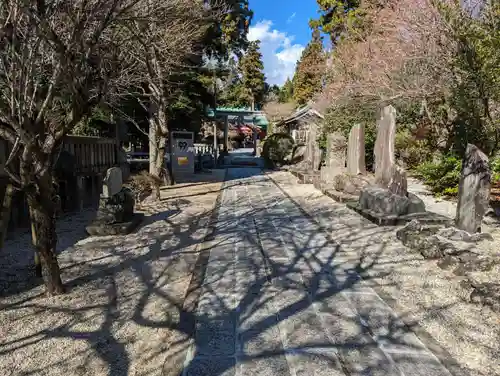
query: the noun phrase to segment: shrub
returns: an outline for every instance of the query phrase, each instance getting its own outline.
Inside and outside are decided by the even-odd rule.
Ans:
[[[490,162],[490,166],[492,174],[492,183],[495,184],[496,184],[500,183],[500,156],[494,158],[492,158]]]
[[[150,174],[146,171],[141,171],[140,173],[132,176],[130,178],[125,185],[127,187],[133,192],[135,200],[138,204],[142,202],[146,198],[150,196],[157,188],[163,184],[162,180]]]
[[[413,169],[427,161],[432,157],[432,152],[429,148],[425,140],[417,140],[407,129],[403,129],[397,132],[395,138],[396,158],[404,163],[406,168]]]
[[[425,162],[419,165],[416,170],[416,176],[423,180],[423,182],[429,186],[432,192],[439,196],[443,195],[446,196],[455,196],[458,192],[458,186],[462,164],[461,159],[455,156],[444,156],[438,161]]]
[[[285,163],[285,158],[292,153],[294,146],[294,139],[290,135],[283,133],[276,133],[267,137],[264,141],[262,155],[266,162],[272,165],[281,165]]]

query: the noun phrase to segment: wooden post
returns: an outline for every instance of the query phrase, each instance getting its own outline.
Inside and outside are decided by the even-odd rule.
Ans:
[[[84,179],[81,175],[76,177],[77,193],[77,201],[76,206],[77,204],[77,210],[81,211],[84,207],[84,194],[85,190],[84,183]]]
[[[224,142],[223,149],[225,154],[227,154],[228,150],[229,136],[229,128],[228,115],[225,115],[224,120]]]
[[[217,124],[215,120],[214,122],[214,130],[213,128],[214,136],[214,169],[217,165],[218,152],[217,139]]]
[[[6,236],[8,230],[8,226],[11,215],[12,203],[12,199],[14,192],[14,187],[10,182],[6,187],[3,201],[3,205],[0,220],[0,250],[3,248]]]

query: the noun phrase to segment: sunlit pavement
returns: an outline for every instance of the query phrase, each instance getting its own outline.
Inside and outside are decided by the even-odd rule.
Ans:
[[[216,229],[197,310],[196,335],[195,342],[187,357],[184,375],[283,375],[298,376],[347,375],[414,376],[419,375],[440,376],[451,375],[419,339],[360,276],[360,265],[346,257],[338,246],[288,197],[257,168],[234,168],[229,170],[223,188]]]

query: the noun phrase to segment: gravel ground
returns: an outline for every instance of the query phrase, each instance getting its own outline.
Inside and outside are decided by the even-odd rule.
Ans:
[[[186,350],[192,335],[182,323],[185,316],[191,314],[183,309],[183,303],[197,257],[199,246],[206,234],[208,221],[221,186],[224,171],[220,170],[210,174],[198,175],[208,183],[196,181],[163,190],[161,202],[143,207],[147,215],[143,224],[134,234],[120,237],[85,237],[84,228],[94,214],[89,210],[67,218],[58,223],[60,262],[63,280],[69,289],[68,293],[60,297],[43,298],[43,288],[31,275],[32,252],[29,233],[23,234],[8,242],[0,255],[0,375],[168,375],[184,362]]]
[[[438,267],[435,261],[424,260],[422,256],[411,251],[400,243],[395,236],[396,227],[378,227],[350,210],[327,197],[310,185],[297,184],[295,178],[287,172],[276,172],[269,175],[281,188],[325,228],[330,230],[331,236],[340,245],[345,256],[363,260],[364,277],[381,294],[385,297],[409,326],[415,326],[415,330],[422,330],[430,337],[427,346],[438,356],[442,348],[453,357],[457,364],[457,368],[449,367],[455,371],[466,371],[472,376],[500,376],[500,316],[486,307],[471,304],[464,301],[464,290],[459,286],[460,278]],[[428,209],[451,217],[454,216],[454,203],[443,201],[439,202],[429,196],[425,196],[424,187],[412,182],[409,189],[424,198]],[[489,250],[499,243],[498,233],[494,233],[495,241],[487,245],[484,241],[479,248]]]

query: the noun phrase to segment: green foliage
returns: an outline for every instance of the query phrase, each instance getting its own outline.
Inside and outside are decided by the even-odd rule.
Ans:
[[[427,185],[428,185],[432,192],[439,196],[443,195],[448,196],[452,196],[458,194],[458,186],[460,177],[462,162],[460,158],[456,156],[451,155],[449,156],[443,156],[440,160],[425,162],[418,166],[415,172],[416,176],[422,180]]]
[[[373,167],[373,152],[376,135],[375,119],[377,118],[378,108],[376,102],[372,102],[359,99],[353,99],[346,101],[337,103],[329,109],[325,117],[322,135],[320,137],[320,144],[325,148],[326,134],[337,132],[341,133],[348,139],[351,128],[355,124],[363,124],[365,128],[365,151],[366,165],[369,170]]]
[[[249,8],[249,0],[224,0],[222,1],[206,1],[216,13],[218,10],[226,15],[222,23],[215,23],[208,29],[204,43],[205,51],[208,55],[222,59],[229,58],[231,51],[240,57],[242,52],[248,47],[247,35],[249,26],[253,17],[253,13]]]
[[[321,82],[324,72],[325,54],[323,50],[323,46],[319,30],[315,29],[313,35],[311,42],[306,46],[296,67],[295,75],[293,79],[293,98],[298,105],[303,105],[313,98],[313,95],[321,89]]]
[[[92,111],[89,117],[84,118],[72,129],[71,133],[75,135],[84,136],[105,137],[114,132],[114,125],[112,130],[111,128],[111,112],[105,108],[99,107],[95,107]]]
[[[492,183],[496,184],[500,183],[500,156],[499,156],[490,160],[490,166],[492,174]]]
[[[269,163],[273,165],[280,165],[284,164],[287,156],[290,155],[293,150],[294,146],[294,142],[293,138],[289,135],[284,133],[276,133],[267,137],[264,141],[262,156]]]
[[[361,27],[364,21],[366,12],[361,6],[362,0],[317,0],[320,15],[319,19],[309,21],[312,28],[317,28],[324,33],[329,35],[333,44],[337,43],[339,39],[346,35],[347,31],[352,29]]]
[[[201,125],[201,122],[205,115],[205,109],[207,105],[213,106],[214,99],[209,86],[207,85],[210,81],[208,76],[193,68],[185,71],[176,75],[171,78],[175,85],[173,85],[172,99],[168,104],[167,111],[171,129],[184,129],[196,132]]]
[[[293,97],[293,83],[288,77],[287,79],[280,91],[278,99],[280,103],[286,103],[291,101]]]
[[[408,169],[413,169],[420,165],[431,158],[433,154],[431,149],[429,149],[428,144],[425,140],[419,140],[415,139],[414,135],[406,129],[398,129],[395,139],[395,149],[396,159],[402,161]]]
[[[239,92],[240,96],[245,103],[250,107],[253,103],[256,108],[261,108],[264,102],[266,91],[266,87],[265,76],[263,71],[264,67],[260,50],[260,42],[258,41],[251,42],[245,55],[240,61],[240,71],[242,76],[241,81],[241,86]]]
[[[433,1],[448,24],[448,37],[456,43],[456,50],[451,63],[453,73],[451,85],[451,105],[456,112],[456,118],[454,122],[454,143],[457,151],[462,155],[468,143],[473,143],[489,155],[496,151],[500,143],[500,118],[498,108],[498,104],[500,100],[500,2],[496,1],[485,2],[480,17],[471,15],[456,4],[449,4],[438,1]]]

